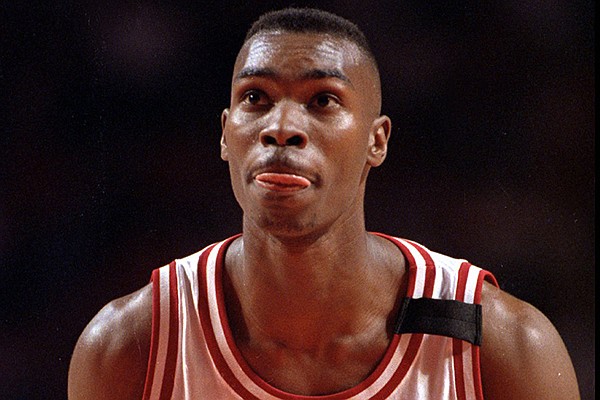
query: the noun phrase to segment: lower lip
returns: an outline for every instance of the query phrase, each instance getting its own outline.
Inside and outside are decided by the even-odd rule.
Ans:
[[[285,192],[296,192],[307,188],[311,186],[311,182],[304,177],[292,174],[280,173],[262,173],[254,177],[257,185],[270,191]]]

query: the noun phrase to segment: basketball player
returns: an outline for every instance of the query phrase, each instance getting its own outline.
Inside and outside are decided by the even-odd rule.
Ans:
[[[70,400],[113,399],[435,399],[569,400],[580,398],[574,370],[563,341],[549,320],[536,308],[500,290],[492,274],[471,264],[436,253],[413,241],[365,230],[363,202],[368,171],[384,162],[391,129],[390,118],[380,114],[381,96],[378,68],[364,37],[355,25],[332,14],[316,10],[287,9],[264,15],[250,30],[234,65],[230,105],[222,114],[221,157],[228,163],[235,196],[243,211],[243,232],[154,271],[149,285],[104,307],[83,332],[74,351],[69,376]]]

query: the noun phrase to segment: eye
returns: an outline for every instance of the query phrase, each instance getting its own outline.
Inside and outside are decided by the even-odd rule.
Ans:
[[[258,90],[252,90],[245,92],[241,99],[242,103],[244,103],[252,105],[267,105],[268,103],[268,99],[266,95],[262,92]]]
[[[309,105],[317,108],[324,109],[339,105],[338,99],[334,96],[330,94],[326,93],[321,93],[314,97],[309,104]]]

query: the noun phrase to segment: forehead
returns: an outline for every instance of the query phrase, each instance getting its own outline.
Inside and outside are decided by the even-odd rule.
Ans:
[[[368,61],[362,50],[354,43],[349,40],[327,34],[317,33],[303,33],[271,31],[257,34],[246,42],[239,53],[234,70],[234,77],[243,70],[264,69],[293,74],[302,72],[306,70],[339,70],[345,73],[356,68],[363,68],[368,65]]]

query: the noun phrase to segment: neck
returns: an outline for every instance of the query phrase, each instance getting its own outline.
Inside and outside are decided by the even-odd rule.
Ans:
[[[318,236],[291,240],[270,235],[262,230],[256,230],[245,226],[243,237],[232,244],[226,260],[226,268],[230,284],[229,292],[235,295],[229,305],[236,308],[233,322],[247,338],[266,338],[293,348],[321,348],[339,339],[371,330],[375,324],[378,330],[385,329],[390,312],[395,308],[396,298],[403,275],[403,259],[396,248],[388,242],[367,233],[363,227],[355,229],[347,228]]]

